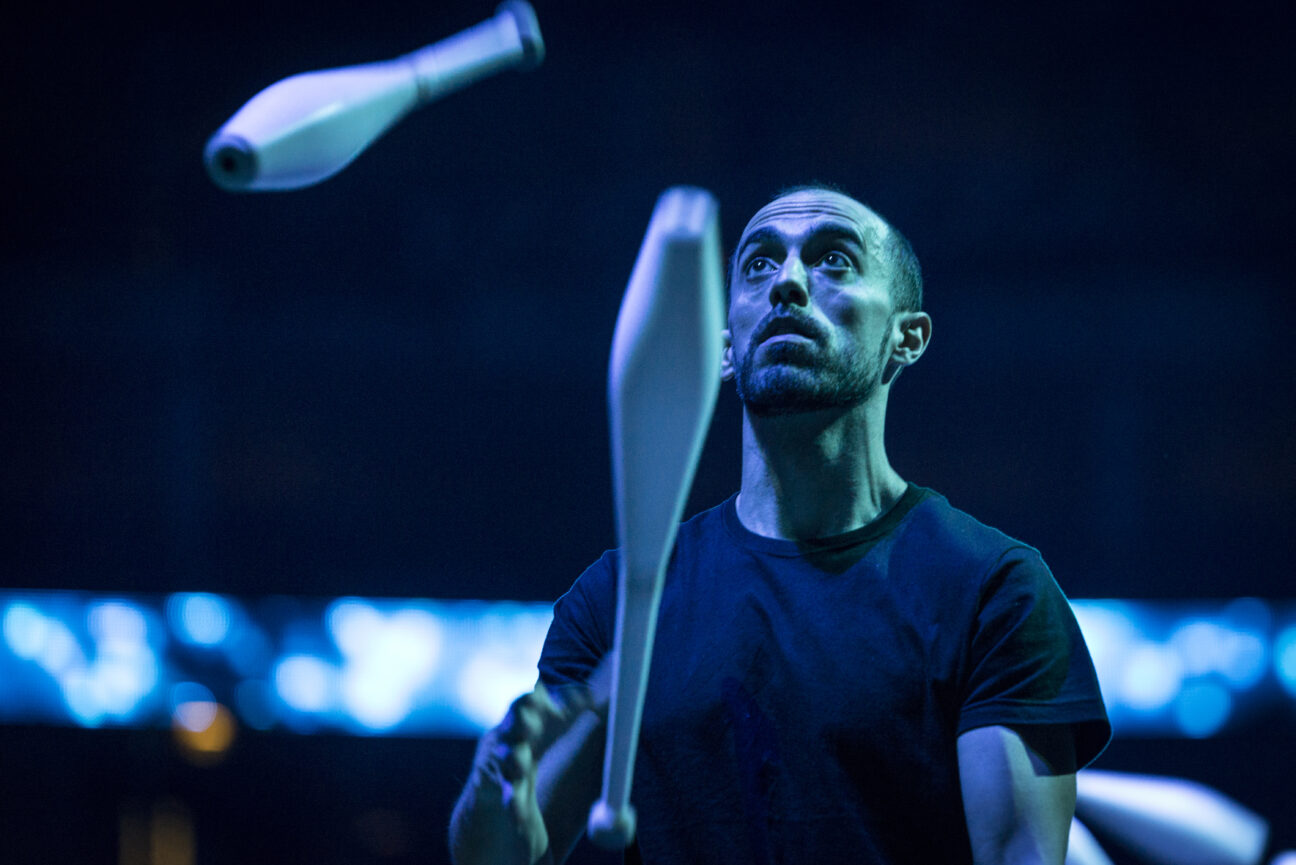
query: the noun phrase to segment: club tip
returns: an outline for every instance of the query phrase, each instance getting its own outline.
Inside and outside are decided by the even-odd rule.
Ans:
[[[535,68],[543,61],[545,49],[536,14],[531,4],[523,0],[506,0],[497,7],[497,14],[511,16],[516,25],[523,53],[523,57],[517,68],[524,70]]]
[[[701,237],[717,219],[718,205],[713,195],[703,188],[690,186],[676,186],[667,189],[660,196],[654,209],[652,220],[660,230],[669,235],[682,235],[688,237]]]
[[[204,161],[208,174],[216,185],[228,191],[242,191],[250,187],[258,172],[258,166],[256,152],[247,141],[238,136],[218,133],[209,140],[204,150]]]
[[[610,850],[626,849],[635,836],[636,820],[635,811],[631,805],[627,804],[620,809],[613,809],[606,800],[600,799],[591,809],[587,829],[590,840],[599,847]]]

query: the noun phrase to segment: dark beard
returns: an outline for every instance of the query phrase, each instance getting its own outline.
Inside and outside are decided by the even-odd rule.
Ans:
[[[757,369],[753,359],[760,343],[749,344],[735,378],[736,393],[752,416],[767,417],[831,409],[849,408],[868,400],[879,387],[887,341],[884,335],[882,346],[870,356],[863,352],[851,355],[821,356],[822,347],[796,343],[771,346],[767,351],[765,366]]]

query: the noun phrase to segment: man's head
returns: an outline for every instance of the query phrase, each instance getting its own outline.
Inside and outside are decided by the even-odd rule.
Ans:
[[[814,186],[786,190],[757,212],[745,228],[729,265],[729,329],[726,333],[725,376],[735,378],[739,395],[750,412],[761,416],[830,408],[847,408],[871,400],[923,352],[930,334],[930,319],[921,311],[922,293],[921,271],[908,241],[873,211],[844,193],[828,187]]]

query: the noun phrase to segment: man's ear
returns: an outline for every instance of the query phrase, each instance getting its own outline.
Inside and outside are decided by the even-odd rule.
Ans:
[[[929,315],[922,312],[907,312],[896,314],[893,324],[892,338],[895,342],[888,356],[882,378],[882,384],[890,384],[906,367],[915,363],[925,350],[930,340],[932,329],[932,323]]]
[[[721,372],[723,381],[729,381],[734,377],[735,373],[733,358],[733,349],[731,331],[727,328],[722,331],[722,337],[724,345],[721,362]]]
[[[929,344],[932,332],[932,319],[926,312],[907,312],[896,315],[895,327],[899,337],[891,354],[891,361],[902,367],[910,365],[917,361]]]

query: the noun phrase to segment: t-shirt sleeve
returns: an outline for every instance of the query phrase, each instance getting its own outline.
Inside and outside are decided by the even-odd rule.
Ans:
[[[566,593],[554,603],[552,622],[545,640],[538,665],[540,680],[547,688],[556,689],[585,682],[599,662],[612,648],[615,618],[616,554],[610,550],[587,569]]]
[[[1020,546],[1005,552],[983,585],[971,645],[971,655],[958,732],[991,725],[1068,725],[1074,732],[1076,767],[1084,767],[1100,754],[1110,737],[1110,727],[1093,663],[1068,600],[1035,550]]]

